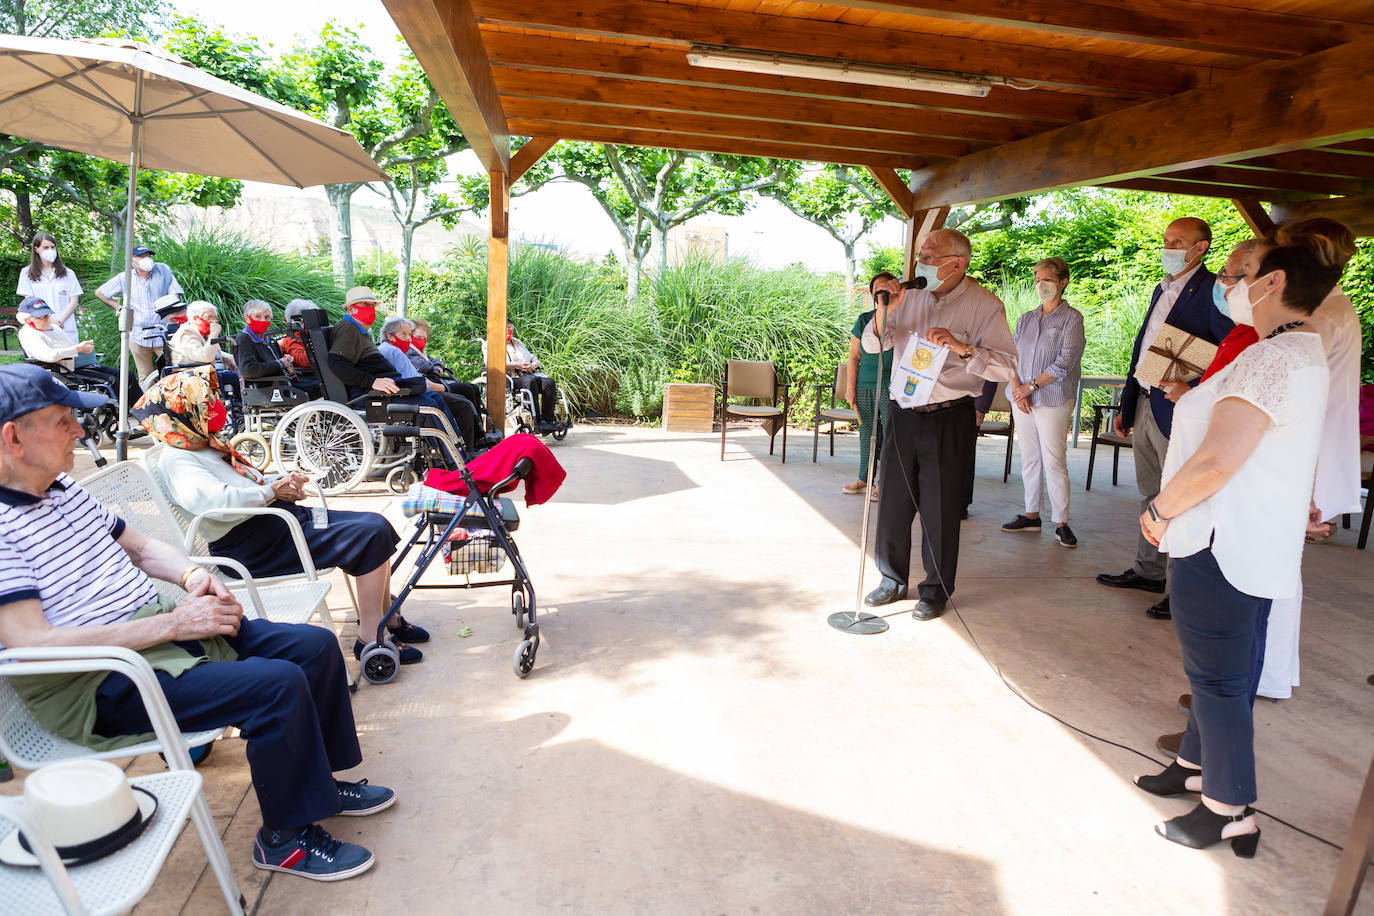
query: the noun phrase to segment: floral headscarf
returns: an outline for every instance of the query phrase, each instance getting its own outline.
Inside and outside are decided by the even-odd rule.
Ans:
[[[256,483],[265,483],[265,478],[261,471],[224,441],[208,431],[207,418],[212,403],[218,399],[218,378],[213,367],[203,366],[164,376],[142,396],[132,411],[132,415],[154,438],[170,447],[195,451],[209,448],[223,455],[236,472]]]

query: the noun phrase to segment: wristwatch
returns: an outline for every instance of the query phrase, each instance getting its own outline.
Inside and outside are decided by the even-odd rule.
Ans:
[[[1033,380],[1028,383],[1030,391],[1033,392],[1038,390],[1040,386],[1037,381]]]
[[[973,357],[975,350],[972,344],[967,344],[965,351],[960,355],[963,359],[967,360]]]
[[[1170,521],[1170,520],[1159,515],[1154,505],[1153,500],[1147,504],[1147,511],[1153,521],[1160,523]]]

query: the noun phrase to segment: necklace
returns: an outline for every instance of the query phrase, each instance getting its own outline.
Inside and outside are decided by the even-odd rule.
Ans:
[[[1267,340],[1287,331],[1307,324],[1306,320],[1296,320],[1280,325],[1267,334],[1265,338]]]

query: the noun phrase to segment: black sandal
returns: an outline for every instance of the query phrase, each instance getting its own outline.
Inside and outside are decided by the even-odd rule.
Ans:
[[[1192,776],[1201,776],[1201,770],[1184,767],[1174,761],[1160,773],[1153,776],[1142,776],[1137,778],[1135,784],[1144,791],[1160,797],[1170,798],[1188,794],[1197,794],[1186,788],[1186,779]]]
[[[1240,815],[1224,815],[1213,812],[1200,802],[1193,811],[1164,822],[1163,830],[1157,825],[1155,829],[1158,834],[1171,841],[1194,849],[1204,849],[1224,840],[1222,833],[1225,824],[1239,821],[1253,814],[1254,810],[1247,806]],[[1242,858],[1253,858],[1256,853],[1261,831],[1257,828],[1254,832],[1242,834],[1229,838],[1234,854]]]

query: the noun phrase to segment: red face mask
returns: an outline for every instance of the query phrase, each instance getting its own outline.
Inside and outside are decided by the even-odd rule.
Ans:
[[[412,341],[408,339],[394,338],[392,341],[393,345],[400,349],[403,353],[408,351],[410,349]]]
[[[417,350],[423,352],[428,339],[424,337],[412,336],[411,343]]]
[[[224,402],[215,399],[208,407],[206,417],[206,428],[212,434],[217,434],[224,428],[227,422],[227,414]]]
[[[506,342],[509,343],[513,340],[514,336],[514,331],[510,329],[507,329],[506,334]]]
[[[174,316],[169,320],[173,323],[179,326],[185,324],[188,320],[186,315],[185,314]]]
[[[210,333],[210,323],[207,319],[201,318],[197,318],[192,321],[193,325],[203,337],[208,337]]]
[[[270,320],[263,320],[249,319],[247,322],[247,327],[252,333],[260,336],[267,332],[270,326]]]
[[[371,327],[375,321],[376,313],[376,305],[359,305],[354,307],[354,312],[353,317],[361,324],[366,327]]]

